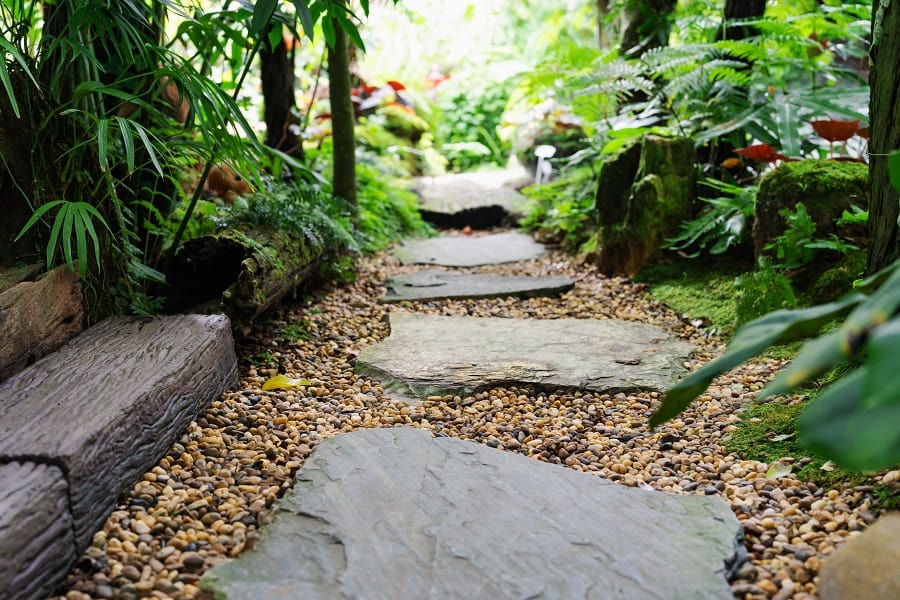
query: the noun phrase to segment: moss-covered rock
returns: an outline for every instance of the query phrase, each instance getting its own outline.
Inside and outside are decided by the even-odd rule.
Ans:
[[[836,264],[819,275],[811,285],[808,293],[810,304],[818,304],[830,302],[851,291],[853,282],[864,275],[866,267],[866,254],[864,250],[851,252],[846,255]]]
[[[632,275],[659,253],[661,242],[675,234],[682,221],[690,217],[695,191],[695,179],[693,165],[693,144],[689,138],[670,138],[648,135],[602,162],[598,184],[596,207],[600,226],[597,238],[597,251],[593,256],[603,273]]]
[[[816,226],[816,238],[826,238],[832,233],[838,233],[835,220],[854,204],[863,209],[868,209],[868,166],[862,163],[827,160],[805,160],[782,164],[761,180],[756,202],[756,217],[752,233],[756,258],[765,253],[765,246],[784,233],[786,228],[785,218],[778,212],[784,209],[794,210],[798,203],[803,203]],[[859,231],[849,232],[857,239],[865,236],[865,226],[857,226]]]

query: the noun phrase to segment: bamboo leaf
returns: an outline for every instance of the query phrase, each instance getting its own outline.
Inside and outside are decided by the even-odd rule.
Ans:
[[[268,25],[271,20],[277,6],[279,0],[257,0],[254,5],[253,12],[249,29],[249,33],[253,36],[258,36]]]
[[[65,214],[60,242],[62,246],[64,258],[66,263],[70,268],[74,268],[74,259],[72,249],[72,234],[76,216],[76,210],[73,203],[67,203],[61,213]]]
[[[314,26],[315,22],[310,11],[307,0],[292,0],[295,7],[296,13],[301,23],[305,35],[312,41],[314,37]]]
[[[87,242],[86,227],[84,222],[85,218],[85,214],[76,210],[73,214],[74,226],[76,241],[76,254],[79,268],[79,272],[83,278],[87,273],[87,257],[88,253],[87,246]]]
[[[135,130],[142,141],[144,146],[148,153],[150,159],[159,174],[164,175],[162,167],[159,162],[152,144],[146,132],[142,126],[136,123],[133,123]]]
[[[48,269],[53,265],[57,245],[65,216],[69,203],[64,201],[60,200],[60,208],[55,217],[46,249],[46,263]]]
[[[27,231],[31,229],[40,218],[50,210],[59,205],[64,203],[64,200],[57,200],[48,202],[40,206],[28,220],[14,240],[14,242],[19,240]]]
[[[129,173],[135,172],[135,148],[133,135],[127,119],[120,117],[115,117],[122,135],[123,144],[126,152],[126,163]]]
[[[108,143],[109,123],[109,119],[99,119],[97,126],[97,133],[96,137],[98,149],[98,158],[101,170],[103,172],[107,171],[109,167],[108,162]]]

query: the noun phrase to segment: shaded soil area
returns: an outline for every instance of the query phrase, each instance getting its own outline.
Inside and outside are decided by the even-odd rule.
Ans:
[[[722,350],[717,341],[650,297],[645,285],[601,275],[590,265],[577,265],[561,253],[552,252],[539,260],[470,269],[474,272],[516,275],[571,276],[576,288],[557,298],[450,300],[379,305],[387,276],[415,271],[385,253],[361,261],[355,283],[322,290],[280,310],[240,344],[241,382],[238,390],[223,394],[184,434],[159,463],[120,502],[59,591],[68,598],[198,597],[204,570],[238,555],[253,544],[259,528],[267,522],[271,505],[291,484],[291,479],[318,442],[341,432],[364,428],[411,425],[438,435],[467,439],[629,485],[681,493],[719,495],[728,502],[743,525],[748,561],[734,573],[732,585],[736,598],[809,598],[815,596],[820,562],[841,542],[874,520],[873,485],[828,489],[797,480],[790,474],[767,480],[767,464],[728,453],[724,444],[735,431],[745,406],[782,363],[774,360],[758,360],[719,379],[689,410],[657,432],[648,431],[647,419],[660,399],[657,393],[607,395],[575,391],[539,392],[523,388],[497,388],[466,397],[432,398],[412,406],[390,400],[377,381],[355,376],[352,363],[363,347],[386,338],[385,313],[402,311],[433,314],[531,318],[614,318],[657,324],[700,348],[687,366],[694,369]],[[262,384],[277,373],[308,380],[308,384],[289,390],[262,392]]]

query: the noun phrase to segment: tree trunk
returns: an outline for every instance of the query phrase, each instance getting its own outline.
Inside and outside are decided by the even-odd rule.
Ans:
[[[357,198],[355,164],[355,135],[354,131],[355,121],[352,101],[349,62],[348,36],[343,30],[337,20],[333,20],[334,36],[334,47],[328,50],[328,71],[330,83],[330,97],[333,133],[333,191],[335,195],[349,201],[353,207],[357,207]]]
[[[596,0],[597,31],[597,37],[598,47],[601,49],[609,48],[612,44],[609,25],[606,22],[606,18],[609,13],[609,6],[610,0]]]
[[[668,18],[676,6],[678,0],[630,0],[626,7],[627,23],[622,40],[621,51],[623,55],[629,58],[638,58],[651,49],[668,45],[668,41],[671,28]]]
[[[265,42],[260,50],[262,90],[264,99],[264,118],[266,125],[266,145],[299,159],[303,159],[303,150],[299,139],[291,127],[294,123],[292,110],[295,106],[294,69],[292,58],[288,53],[283,41],[272,48]],[[269,37],[267,32],[263,37]]]
[[[900,6],[889,6],[882,0],[873,5],[872,64],[870,79],[870,162],[869,183],[871,191],[869,214],[869,232],[870,238],[867,266],[869,273],[874,272],[889,265],[900,253],[898,246],[898,220],[900,193],[891,186],[888,171],[887,154],[900,148],[900,71],[897,67],[900,62]]]

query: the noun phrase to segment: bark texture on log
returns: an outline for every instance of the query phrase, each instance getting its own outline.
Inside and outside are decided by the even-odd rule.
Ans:
[[[0,382],[23,369],[29,364],[57,349],[83,329],[83,306],[79,276],[62,265],[42,275],[36,275],[36,266],[0,273]]]
[[[56,585],[65,577],[70,565],[76,558],[66,480],[61,470],[53,465],[12,462],[0,465],[0,597],[12,600],[50,597]]]
[[[181,315],[161,318],[112,318],[95,325],[53,355],[46,357],[0,385],[0,462],[29,461],[57,465],[67,476],[76,552],[81,553],[113,508],[117,498],[169,449],[191,420],[216,397],[237,383],[237,363],[229,319],[223,315]]]
[[[224,230],[214,235],[196,238],[185,243],[172,262],[167,276],[174,289],[174,304],[183,307],[209,303],[230,316],[237,330],[250,323],[259,315],[275,306],[278,302],[314,275],[318,269],[323,253],[321,245],[311,242],[304,236],[262,227],[255,229],[243,227]]]

